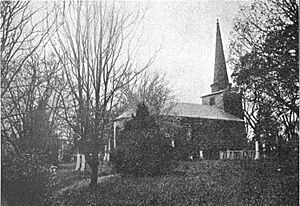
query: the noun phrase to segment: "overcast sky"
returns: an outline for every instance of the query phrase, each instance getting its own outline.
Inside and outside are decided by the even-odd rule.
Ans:
[[[210,86],[213,81],[216,33],[216,23],[218,18],[219,20],[226,62],[228,58],[228,49],[230,38],[230,32],[233,30],[234,18],[239,15],[239,6],[251,3],[244,0],[237,1],[219,0],[210,1],[206,0],[191,0],[187,1],[179,0],[148,0],[142,1],[128,0],[124,3],[135,8],[142,7],[142,10],[147,9],[145,16],[140,26],[141,32],[143,33],[142,44],[139,55],[146,60],[153,54],[155,49],[160,48],[155,61],[149,70],[152,72],[158,72],[166,75],[167,80],[177,96],[178,102],[197,103],[201,104],[201,96],[210,93],[211,89]],[[232,71],[227,64],[227,70],[230,82],[232,82],[230,75]],[[37,0],[34,4],[41,4]]]
[[[155,63],[152,65],[151,70],[166,74],[166,78],[178,96],[178,100],[182,102],[195,103],[201,103],[201,96],[210,93],[210,86],[213,80],[214,59],[216,32],[216,22],[219,18],[221,32],[226,61],[228,57],[228,48],[230,37],[230,32],[233,28],[234,18],[238,15],[239,7],[248,2],[242,1],[223,1],[151,1],[147,3],[148,9],[143,24],[144,37],[148,40],[144,47],[158,48],[161,45],[161,49],[158,53]],[[230,78],[231,70],[227,65],[227,70]]]

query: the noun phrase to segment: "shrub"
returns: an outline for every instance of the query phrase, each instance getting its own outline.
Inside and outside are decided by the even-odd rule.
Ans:
[[[52,180],[51,173],[47,168],[45,164],[45,156],[37,153],[38,152],[32,152],[22,157],[14,155],[6,156],[2,156],[1,181],[1,191],[6,197],[9,205],[42,205],[47,201],[50,196],[49,194],[51,190]]]
[[[136,117],[126,123],[125,128],[120,135],[117,148],[112,155],[112,162],[117,172],[125,175],[146,176],[144,175],[151,176],[164,174],[169,171],[174,161],[173,149],[171,145],[171,141],[168,140],[160,130],[154,118],[146,111],[146,107],[143,105],[139,105],[138,108]]]

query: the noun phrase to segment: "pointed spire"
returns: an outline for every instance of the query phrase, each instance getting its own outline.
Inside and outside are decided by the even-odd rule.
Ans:
[[[220,29],[219,25],[219,21],[217,18],[217,23],[216,42],[215,57],[214,74],[214,78],[212,86],[211,84],[212,92],[214,92],[225,89],[226,88],[229,86],[229,82],[227,72],[224,54],[222,42]]]

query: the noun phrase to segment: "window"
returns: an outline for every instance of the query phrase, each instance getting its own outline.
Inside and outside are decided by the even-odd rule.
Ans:
[[[209,100],[209,104],[210,106],[215,105],[215,97],[211,97]]]

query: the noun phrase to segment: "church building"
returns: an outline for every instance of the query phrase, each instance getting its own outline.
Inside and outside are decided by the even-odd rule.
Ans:
[[[214,76],[213,83],[211,86],[211,93],[206,95],[202,96],[202,104],[180,103],[176,103],[169,113],[166,116],[179,122],[181,128],[175,133],[169,135],[172,140],[171,143],[178,151],[184,157],[211,159],[216,159],[220,158],[220,152],[230,150],[241,150],[245,148],[246,138],[246,132],[243,117],[243,113],[241,95],[232,91],[228,78],[224,54],[219,23],[217,20],[216,42],[215,53]],[[113,147],[116,148],[118,143],[118,132],[123,122],[131,118],[135,113],[135,109],[129,109],[114,120],[114,134]]]

